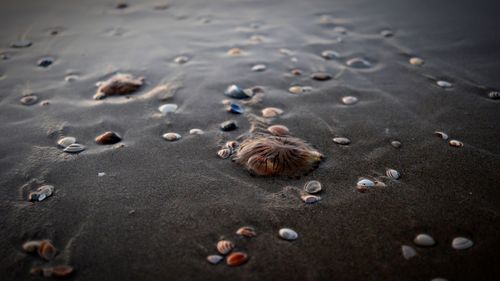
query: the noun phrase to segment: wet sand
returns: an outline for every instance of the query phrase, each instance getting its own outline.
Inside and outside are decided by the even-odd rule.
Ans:
[[[155,9],[162,1],[129,1],[126,9],[115,9],[116,1],[5,1],[0,12],[0,75],[0,221],[0,280],[43,280],[30,274],[32,266],[69,264],[77,269],[69,280],[429,280],[440,277],[450,280],[492,280],[498,278],[497,256],[499,251],[500,177],[500,101],[488,98],[488,93],[500,89],[500,39],[496,34],[498,5],[424,1],[209,1],[170,1],[167,9]],[[250,114],[258,115],[264,107],[280,107],[285,113],[269,123],[286,125],[292,134],[315,146],[326,158],[316,170],[296,180],[285,177],[252,177],[242,166],[216,156],[220,145],[250,131]],[[94,101],[95,84],[119,72],[145,77],[145,84],[134,94]],[[225,88],[234,83],[246,88],[261,85],[265,90],[262,102],[245,108],[245,114],[236,115],[226,112],[222,103]],[[249,262],[237,267],[209,264],[204,258],[216,252],[215,244],[222,238],[234,241],[238,249],[249,254]],[[33,239],[50,239],[60,252],[51,263],[22,251],[21,244]],[[295,191],[311,179],[323,183],[322,201],[306,206]],[[384,179],[386,186],[359,193],[355,185],[360,178],[383,178],[386,168],[394,168],[402,174],[399,180]],[[87,149],[78,154],[66,154],[56,143],[63,136],[73,136]],[[28,202],[28,193],[44,183],[55,186],[55,194],[41,202]],[[124,139],[116,145],[105,146],[94,143],[94,137],[111,129]],[[169,100],[147,92],[164,83],[180,87]],[[418,247],[411,241],[419,233],[429,233],[438,243],[433,247]],[[475,242],[471,248],[459,251],[451,247],[452,238],[464,236]],[[296,241],[284,241],[277,236],[282,227],[292,228],[300,234]],[[465,145],[457,149],[433,134],[439,129]],[[250,239],[236,236],[235,231],[246,224],[255,228],[257,236]],[[373,64],[365,69],[350,68],[345,62],[359,56]],[[179,110],[164,117],[157,108],[166,103],[177,103]],[[326,71],[337,78],[326,81],[311,80],[311,72]],[[220,131],[219,123],[234,119],[240,128],[229,132]],[[408,261],[401,255],[401,245],[411,245],[418,254]],[[292,85],[311,86],[312,91],[296,95],[287,91]],[[32,92],[39,98],[35,105],[22,105],[18,100]],[[183,138],[170,143],[161,137],[165,132],[178,132]],[[324,50],[334,50],[342,56],[328,61],[320,56]],[[335,144],[331,138],[345,136],[352,141],[347,147]],[[26,48],[10,48],[11,43],[28,39],[33,45]],[[55,63],[45,68],[36,65],[42,57],[52,57]],[[341,98],[353,95],[360,100],[352,105],[343,105]],[[409,64],[410,57],[424,58],[423,67]],[[452,87],[444,90],[435,84],[439,80],[451,81]],[[227,56],[228,49],[241,48],[242,56]],[[179,65],[173,60],[180,55],[190,58],[185,64]],[[266,64],[264,72],[250,71],[254,64]],[[203,135],[189,135],[192,128],[203,129]],[[393,30],[393,37],[382,37],[381,30]],[[289,75],[294,68],[302,69],[302,76]],[[403,144],[398,150],[389,143],[395,139]],[[261,43],[250,40],[255,34],[263,39]],[[75,75],[74,81],[64,80],[69,75]],[[278,52],[283,47],[292,52]]]

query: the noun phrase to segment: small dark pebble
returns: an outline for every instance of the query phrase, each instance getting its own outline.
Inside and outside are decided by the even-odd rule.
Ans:
[[[51,65],[52,65],[52,64],[54,60],[52,58],[48,57],[43,57],[45,58],[41,58],[37,63],[38,66],[46,68],[47,67]]]
[[[231,120],[227,121],[226,121],[220,124],[220,129],[223,131],[232,131],[237,129],[238,127],[235,121]]]
[[[96,137],[95,142],[98,144],[106,145],[115,144],[121,141],[122,139],[117,133],[110,131],[108,131]]]
[[[311,76],[312,79],[320,81],[326,81],[331,79],[332,77],[329,73],[321,72],[315,72],[317,73],[313,73]]]
[[[240,105],[236,103],[231,102],[227,107],[226,110],[231,113],[240,114],[242,114],[244,112],[244,108]]]
[[[31,46],[32,44],[32,42],[27,40],[20,40],[22,41],[17,41],[12,43],[11,46],[13,48],[26,48]]]
[[[20,101],[23,105],[32,105],[38,102],[38,97],[36,95],[32,94],[29,95],[27,95],[21,98]]]
[[[128,7],[128,4],[127,3],[119,2],[118,4],[117,2],[116,8],[119,9],[124,9]]]

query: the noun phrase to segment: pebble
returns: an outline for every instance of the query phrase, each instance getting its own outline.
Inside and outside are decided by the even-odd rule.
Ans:
[[[475,244],[470,239],[463,237],[457,237],[452,240],[452,248],[458,250],[463,250],[471,247]]]
[[[247,262],[248,258],[248,256],[246,253],[242,252],[234,252],[228,256],[226,261],[227,265],[232,266],[238,266],[243,264]]]
[[[344,96],[346,97],[342,97],[342,102],[346,105],[352,105],[358,102],[358,98],[353,96]]]
[[[257,235],[254,228],[253,227],[246,226],[239,228],[236,232],[236,234],[241,236],[248,237],[248,238],[255,237]]]
[[[271,118],[276,117],[284,113],[284,112],[282,109],[274,107],[269,107],[262,109],[262,116],[266,118]]]
[[[374,187],[375,185],[376,184],[372,181],[367,179],[363,179],[359,181],[358,182],[356,187],[358,191],[363,192],[367,191],[369,189]]]
[[[230,155],[231,157],[232,151],[233,150],[226,148],[222,148],[224,149],[220,149],[217,153],[218,156],[222,159],[227,159]]]
[[[223,256],[219,255],[208,255],[206,259],[209,263],[213,264],[217,264],[221,261],[223,260]]]
[[[47,261],[51,260],[56,256],[57,252],[57,250],[55,246],[48,240],[42,240],[39,247],[38,248],[38,253],[40,257]]]
[[[444,140],[446,140],[450,137],[447,134],[441,131],[435,131],[434,134]]]
[[[98,172],[98,177],[102,177],[106,175],[106,173],[104,172]]]
[[[436,243],[435,241],[430,235],[426,234],[418,234],[414,239],[413,241],[416,245],[426,247],[434,246]]]
[[[26,48],[31,46],[32,44],[32,42],[27,40],[22,40],[18,41],[11,43],[11,47],[14,48]]]
[[[312,195],[306,194],[308,195],[302,195],[301,198],[302,201],[307,204],[312,204],[317,202],[321,200],[321,198],[320,196]]]
[[[253,91],[246,91],[240,87],[236,85],[232,84],[234,85],[230,85],[225,91],[224,94],[230,97],[237,99],[244,99],[252,97],[253,93]]]
[[[128,7],[128,4],[124,2],[120,2],[120,0],[116,5],[115,7],[118,9],[124,9]]]
[[[350,59],[345,63],[350,67],[363,69],[361,68],[368,68],[372,66],[372,65],[368,60],[361,58],[353,58],[351,59]]]
[[[121,141],[122,140],[121,136],[116,133],[112,131],[108,131],[96,137],[95,140],[96,143],[102,145],[108,145],[115,144]]]
[[[21,104],[26,105],[32,105],[37,103],[38,101],[38,97],[36,95],[32,94],[24,96],[20,99]]]
[[[394,36],[394,32],[393,31],[388,29],[385,29],[381,31],[380,34],[384,37],[390,37]]]
[[[220,129],[223,131],[232,131],[237,129],[238,127],[235,121],[231,120],[229,120],[220,124]]]
[[[303,93],[303,88],[300,86],[293,86],[289,88],[289,92],[295,94],[299,94]]]
[[[222,240],[218,242],[216,246],[217,250],[220,254],[225,255],[232,251],[232,249],[236,246],[231,241],[227,240]]]
[[[81,144],[75,143],[73,143],[66,147],[63,151],[69,153],[78,153],[84,150],[85,150],[85,146]]]
[[[400,174],[397,170],[391,169],[387,169],[386,172],[386,176],[392,179],[396,179],[395,180],[399,179],[401,175]]]
[[[34,192],[31,192],[28,196],[29,201],[42,201],[53,194],[54,190],[54,186],[50,185],[44,185],[40,187]]]
[[[345,137],[335,137],[334,139],[333,137],[333,142],[334,142],[341,145],[349,145],[351,143],[350,139],[349,139]]]
[[[318,193],[322,190],[322,186],[320,182],[315,180],[310,181],[306,182],[303,188],[304,190],[305,191],[310,194],[314,194]]]
[[[231,102],[227,105],[226,109],[228,112],[236,114],[242,114],[244,111],[244,107],[236,103]]]
[[[491,99],[495,100],[500,99],[500,92],[496,91],[492,91],[488,93],[488,97]]]
[[[189,134],[194,135],[199,135],[204,134],[204,131],[200,129],[196,128],[194,128],[190,130],[189,133]]]
[[[416,66],[420,66],[424,64],[424,60],[418,57],[413,57],[409,59],[409,63]]]
[[[175,63],[180,64],[184,64],[188,62],[189,60],[190,59],[186,56],[179,56],[175,58],[174,61]]]
[[[302,71],[299,69],[293,69],[289,72],[293,75],[298,76],[302,75]]]
[[[279,237],[285,240],[292,241],[298,239],[298,233],[293,230],[289,228],[281,228],[279,231]]]
[[[53,64],[54,59],[50,57],[43,57],[45,58],[41,58],[37,63],[38,66],[46,68],[47,67]]]
[[[403,245],[402,244],[401,251],[402,249],[402,254],[405,259],[408,260],[416,256],[417,254],[417,252],[411,246]]]
[[[276,136],[282,136],[289,135],[289,130],[286,126],[280,125],[273,125],[267,128],[267,130],[272,134]]]
[[[437,85],[442,88],[451,88],[452,86],[452,84],[450,82],[442,80],[440,80],[436,82]]]
[[[324,59],[331,60],[331,59],[340,58],[340,54],[338,52],[331,50],[326,50],[322,52],[321,55]]]
[[[328,73],[322,72],[317,72],[312,74],[311,73],[311,78],[315,80],[322,81],[326,81],[331,79],[332,77],[332,75]]]
[[[164,104],[159,107],[158,110],[164,114],[171,113],[175,113],[178,108],[178,105],[176,104]]]
[[[398,141],[394,140],[396,141],[391,141],[391,145],[395,148],[400,148],[402,145],[400,141]]]
[[[232,56],[237,56],[241,55],[242,50],[239,48],[230,48],[232,49],[228,50],[227,55]]]
[[[166,133],[162,135],[163,138],[168,141],[176,141],[180,139],[181,137],[181,135],[177,133],[173,132],[168,132],[170,133]]]
[[[260,72],[266,70],[267,66],[266,68],[266,65],[262,64],[256,64],[258,65],[254,65],[252,68],[252,71],[256,72]]]
[[[450,140],[449,143],[450,146],[455,147],[463,147],[464,145],[461,141],[455,140]]]

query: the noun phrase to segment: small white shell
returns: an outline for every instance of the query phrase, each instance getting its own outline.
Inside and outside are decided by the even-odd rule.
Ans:
[[[343,145],[347,145],[351,143],[350,139],[349,139],[345,137],[337,137],[333,138],[333,141],[338,144]]]
[[[266,68],[266,65],[262,64],[256,64],[258,65],[255,65],[252,67],[252,71],[257,72],[263,71],[266,70],[267,66]]]
[[[179,107],[175,104],[165,104],[163,105],[162,105],[158,108],[160,112],[162,112],[164,114],[176,112],[176,111],[178,108]]]
[[[450,140],[449,143],[450,146],[457,147],[463,147],[464,145],[461,141],[455,140]]]
[[[371,67],[372,64],[368,61],[362,58],[354,58],[350,59],[345,63],[349,66],[355,68],[367,68]]]
[[[179,64],[183,64],[189,61],[189,58],[186,56],[180,56],[176,57],[174,61],[175,61],[175,63]]]
[[[189,134],[194,135],[200,135],[204,133],[204,131],[200,129],[196,128],[192,129],[189,132]]]
[[[402,249],[402,254],[405,259],[408,260],[416,256],[417,254],[417,252],[411,246],[403,245],[402,244],[401,251]]]
[[[289,88],[289,92],[295,94],[299,94],[303,92],[303,88],[300,86],[293,86]]]
[[[222,240],[217,243],[217,249],[220,254],[225,255],[229,253],[234,247],[234,244],[230,241],[226,240]]]
[[[446,140],[450,137],[447,134],[441,131],[435,131],[434,134],[444,140]]]
[[[409,59],[409,63],[416,66],[420,66],[424,64],[424,60],[418,57],[413,57]]]
[[[73,143],[66,147],[63,151],[69,153],[78,153],[84,150],[85,150],[85,146],[82,145],[77,143]]]
[[[358,98],[353,96],[344,96],[346,97],[342,97],[342,102],[347,105],[351,105],[354,104],[358,102]]]
[[[230,155],[231,157],[232,152],[231,149],[225,148],[221,149],[217,152],[217,154],[221,159],[227,159]]]
[[[457,250],[463,250],[471,247],[475,244],[470,239],[463,237],[457,237],[452,240],[452,248],[453,248]]]
[[[395,141],[391,141],[391,145],[395,148],[400,148],[402,145],[400,141],[399,141],[393,140]]]
[[[317,202],[321,200],[321,197],[315,195],[311,195],[307,194],[308,195],[302,195],[301,198],[302,201],[307,204],[312,204]]]
[[[368,179],[363,179],[359,181],[358,181],[357,185],[360,186],[371,188],[372,187],[375,185],[374,182]]]
[[[283,228],[279,230],[279,237],[285,240],[292,241],[297,239],[298,237],[298,233],[293,230],[289,228]]]
[[[284,111],[281,109],[273,107],[267,107],[262,110],[262,116],[266,118],[271,118],[276,117],[282,114],[283,114]]]
[[[206,259],[209,263],[214,264],[218,264],[223,258],[223,256],[217,255],[208,255]]]
[[[451,88],[452,86],[452,84],[450,82],[442,80],[440,80],[436,82],[437,85],[442,88]]]
[[[76,138],[72,137],[64,137],[60,139],[59,139],[57,143],[60,147],[65,148],[72,144],[76,143]]]
[[[500,99],[500,92],[496,91],[492,91],[488,93],[488,97],[491,99],[496,100],[496,99]]]
[[[22,249],[26,252],[32,252],[37,251],[41,243],[41,241],[37,240],[31,240],[33,241],[28,241],[26,242],[22,245]]]
[[[428,247],[433,246],[437,243],[435,241],[430,235],[426,234],[418,234],[414,239],[413,241],[416,245],[421,246]]]
[[[175,141],[180,139],[181,137],[181,135],[177,133],[171,132],[167,133],[166,133],[162,135],[163,138],[168,141]]]
[[[320,182],[315,180],[311,180],[313,181],[308,181],[304,186],[304,191],[305,191],[310,194],[314,194],[318,193],[322,190],[322,186]]]
[[[401,175],[400,174],[397,170],[391,169],[387,169],[386,172],[386,176],[393,179],[399,179]]]

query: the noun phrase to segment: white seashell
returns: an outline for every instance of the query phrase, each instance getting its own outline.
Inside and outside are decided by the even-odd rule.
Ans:
[[[368,179],[363,179],[359,181],[358,181],[357,185],[360,186],[370,188],[375,186],[374,182]]]
[[[256,72],[260,72],[266,70],[267,66],[266,68],[266,65],[262,64],[256,64],[258,65],[254,65],[252,68],[252,71]]]
[[[420,66],[424,64],[424,60],[420,58],[416,57],[413,57],[409,59],[409,63],[416,66]]]
[[[488,97],[491,99],[496,100],[496,99],[500,99],[500,92],[496,91],[490,91],[492,92],[488,93]]]
[[[303,92],[303,88],[300,86],[293,86],[289,88],[289,92],[295,94],[299,94]]]
[[[164,104],[158,108],[160,112],[162,112],[164,114],[175,112],[178,108],[179,107],[175,104]]]
[[[301,199],[304,203],[308,204],[312,204],[317,202],[321,200],[321,197],[314,195],[304,195],[300,197],[302,198]]]
[[[461,141],[455,140],[450,140],[449,143],[450,146],[457,147],[463,147],[464,145]]]
[[[435,131],[434,134],[444,140],[446,140],[450,137],[447,134],[441,131]]]
[[[171,132],[167,133],[166,133],[162,135],[163,138],[168,141],[175,141],[180,139],[181,137],[181,135],[177,133]]]
[[[208,255],[206,259],[209,263],[214,264],[218,264],[221,260],[222,262],[223,256],[217,255]]]
[[[384,37],[391,37],[395,34],[394,33],[393,31],[388,29],[385,29],[381,31],[380,34]]]
[[[387,169],[386,172],[386,176],[393,179],[397,179],[396,180],[400,178],[400,174],[397,170],[391,169]]]
[[[230,155],[231,157],[232,151],[232,150],[227,148],[223,148],[225,149],[220,149],[217,153],[220,158],[223,159],[227,159]]]
[[[308,181],[304,186],[304,191],[305,191],[310,194],[314,194],[318,193],[322,190],[322,186],[320,182],[315,180],[311,180],[313,181]]]
[[[279,230],[279,237],[285,240],[292,241],[297,239],[298,237],[298,233],[293,230],[289,228],[283,228]]]
[[[452,240],[452,248],[453,248],[457,250],[463,250],[471,247],[475,244],[470,239],[463,237],[457,237]]]
[[[98,175],[98,177],[102,177],[106,175],[106,173],[104,172],[99,172]]]
[[[346,97],[342,97],[342,102],[347,105],[351,105],[354,104],[358,102],[358,98],[353,96],[344,96]]]
[[[331,50],[326,50],[322,52],[321,55],[324,59],[331,60],[331,59],[340,58],[341,56],[338,52]]]
[[[191,129],[189,132],[189,134],[194,135],[199,135],[204,134],[204,131],[200,129],[194,128],[195,129]]]
[[[400,141],[392,141],[391,144],[394,148],[400,148],[402,144],[401,143]]]
[[[38,250],[39,247],[41,243],[41,241],[35,240],[31,240],[33,241],[28,241],[23,244],[22,247],[22,248],[24,251],[29,253]]]
[[[343,145],[347,145],[351,143],[350,139],[349,139],[345,137],[337,137],[333,138],[333,141],[338,144]]]
[[[452,86],[452,84],[450,82],[442,80],[440,80],[436,82],[437,85],[442,88],[451,88]]]
[[[368,68],[372,66],[372,64],[368,61],[362,58],[354,58],[350,59],[345,63],[349,66],[355,68]]]
[[[401,250],[402,250],[402,254],[405,259],[408,260],[416,256],[417,254],[417,252],[411,247],[406,245],[402,245]]]
[[[82,145],[77,143],[73,143],[66,147],[63,151],[69,153],[78,153],[84,150],[85,150],[85,146]]]
[[[218,242],[216,247],[217,249],[220,254],[225,255],[229,253],[234,247],[234,244],[230,241],[226,240],[222,240]]]
[[[60,139],[59,139],[57,143],[60,147],[65,148],[72,144],[76,143],[76,138],[72,137],[64,137]]]
[[[189,58],[186,56],[179,56],[177,57],[176,57],[174,61],[175,61],[175,63],[179,64],[183,64],[187,62],[188,62]]]
[[[435,241],[430,235],[426,234],[418,234],[414,239],[413,241],[416,245],[421,246],[428,247],[433,246],[437,243]]]
[[[262,110],[262,116],[266,118],[271,118],[276,117],[284,113],[285,112],[281,109],[273,107],[267,107]]]

